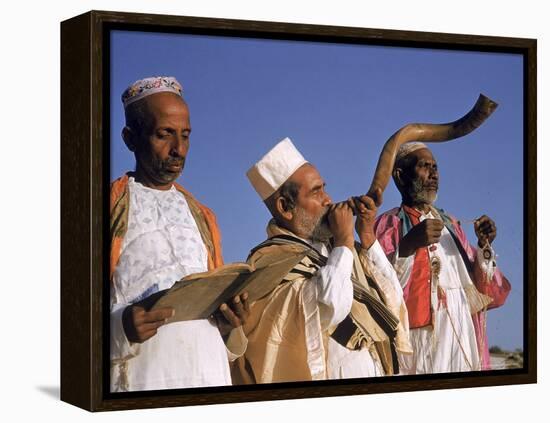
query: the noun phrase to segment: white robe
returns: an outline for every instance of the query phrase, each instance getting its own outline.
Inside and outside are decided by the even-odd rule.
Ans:
[[[228,360],[241,355],[246,347],[242,330],[233,330],[227,346],[237,354],[227,351],[217,327],[206,320],[200,320],[171,323],[160,327],[156,335],[141,344],[128,342],[123,329],[121,317],[125,307],[160,290],[170,288],[174,282],[189,274],[207,271],[207,252],[194,219],[184,196],[173,187],[168,192],[145,187],[130,177],[128,185],[130,200],[128,227],[122,247],[120,259],[114,273],[111,294],[111,392],[134,391],[227,385],[231,383]]]
[[[327,379],[333,379],[375,377],[384,375],[383,367],[376,354],[372,355],[368,348],[364,347],[359,350],[351,350],[343,346],[329,336],[327,347]],[[312,245],[323,254],[333,258],[334,270],[330,276],[321,270],[313,277],[314,283],[310,283],[308,287],[316,289],[324,293],[324,303],[330,303],[332,309],[349,311],[351,306],[347,297],[345,303],[334,289],[331,296],[325,293],[327,286],[344,286],[348,289],[352,289],[351,277],[353,262],[353,255],[347,247],[334,248],[329,255],[326,246],[322,244]],[[394,284],[395,296],[394,301],[398,303],[402,303],[402,291],[393,268],[387,259],[379,243],[376,241],[369,249],[362,252],[370,269],[376,269],[374,274],[381,274]],[[326,315],[326,308],[319,307],[321,326],[322,330],[326,330],[330,325]],[[337,318],[335,324],[339,323],[343,318]],[[338,256],[339,260],[334,260],[334,255]],[[346,258],[340,258],[342,254]]]
[[[402,369],[403,374],[416,374],[471,371],[480,369],[480,360],[476,340],[475,331],[468,301],[463,286],[473,284],[461,255],[449,231],[444,227],[435,251],[429,251],[430,259],[435,255],[439,257],[441,264],[439,283],[446,295],[447,308],[438,302],[435,292],[432,296],[432,303],[435,310],[434,322],[434,330],[431,326],[419,328],[410,329],[410,337],[414,355],[405,358],[406,365]],[[409,279],[414,261],[414,255],[404,258],[395,257],[395,269],[403,288]],[[434,218],[434,214],[430,213],[420,216],[419,220],[423,222],[427,218]]]

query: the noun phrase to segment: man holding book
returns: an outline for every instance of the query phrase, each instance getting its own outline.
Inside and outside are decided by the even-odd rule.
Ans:
[[[247,343],[240,326],[246,318],[248,306],[245,295],[235,297],[229,306],[222,303],[218,325],[206,319],[165,324],[175,311],[169,307],[150,310],[153,304],[163,290],[170,288],[176,281],[187,275],[213,269],[223,264],[219,231],[214,213],[199,202],[186,190],[175,182],[182,172],[188,152],[191,129],[188,106],[183,99],[181,85],[173,77],[154,77],[136,81],[122,95],[126,119],[122,135],[125,143],[136,159],[136,169],[111,183],[110,207],[111,227],[110,294],[111,301],[110,326],[110,356],[111,364],[110,383],[112,392],[168,389],[231,384],[228,358],[232,360],[243,353]]]

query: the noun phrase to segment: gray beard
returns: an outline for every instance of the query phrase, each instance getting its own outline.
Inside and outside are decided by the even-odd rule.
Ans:
[[[425,190],[422,182],[419,178],[415,178],[412,182],[411,186],[408,193],[413,203],[420,204],[425,204],[432,205],[437,199],[438,194],[437,191]]]
[[[306,235],[306,238],[314,242],[327,242],[332,236],[330,229],[324,218],[326,214],[324,213],[317,217],[313,217],[305,214],[304,209],[297,207],[295,211],[297,221],[297,225],[301,233]]]

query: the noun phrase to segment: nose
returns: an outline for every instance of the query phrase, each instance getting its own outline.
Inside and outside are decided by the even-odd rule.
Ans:
[[[327,206],[331,204],[332,204],[332,200],[330,196],[325,191],[324,193],[323,206]]]
[[[432,166],[430,169],[429,178],[437,181],[439,177],[438,169],[436,166]]]
[[[179,157],[183,158],[186,157],[189,147],[189,140],[188,136],[180,135],[176,135],[173,142],[171,151],[171,155],[175,157]]]

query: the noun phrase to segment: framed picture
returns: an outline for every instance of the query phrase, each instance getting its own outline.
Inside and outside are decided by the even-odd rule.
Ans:
[[[532,383],[536,380],[536,40],[526,39],[93,11],[61,23],[61,146],[62,238],[61,325],[61,400],[93,411]],[[320,371],[315,373],[310,365],[310,332],[288,340],[287,323],[272,323],[282,334],[275,349],[273,339],[243,327],[244,347],[237,354],[222,343],[233,336],[208,319],[164,324],[162,330],[191,322],[203,322],[175,344],[151,347],[150,339],[161,336],[155,325],[167,316],[151,317],[152,305],[143,301],[167,286],[149,283],[132,293],[133,282],[152,270],[171,282],[221,265],[218,228],[223,242],[223,263],[245,262],[251,250],[266,239],[266,227],[274,212],[266,206],[281,185],[265,193],[249,171],[278,141],[288,138],[292,140],[283,160],[290,160],[295,147],[323,180],[322,194],[336,202],[367,193],[379,201],[375,241],[398,284],[392,292],[401,293],[395,310],[373,272],[365,283],[377,292],[375,301],[394,318],[396,326],[380,335],[388,349],[350,313],[354,331],[339,344],[344,354],[331,362],[331,349],[344,317],[329,328],[320,323]],[[406,124],[428,123],[406,141],[426,141],[428,146],[416,145],[416,169],[423,163],[437,192],[424,216],[441,224],[434,240],[407,255],[396,240],[407,237],[404,220],[414,228],[425,219],[408,214],[406,181],[395,174],[393,159],[382,184],[371,183],[385,142],[399,138]],[[176,233],[171,241],[145,236],[132,247],[127,231],[142,231],[152,216],[139,214],[129,183],[148,191],[138,160],[175,177],[156,191],[177,186],[174,201],[185,197],[187,218],[196,221],[190,234]],[[185,111],[172,133],[152,132],[148,139],[172,137],[183,145],[178,163],[157,162],[136,146],[132,123],[142,127],[153,106],[134,110],[143,98],[167,91]],[[412,302],[413,273],[424,266],[428,276],[427,304]],[[342,365],[350,354],[368,354],[374,370],[361,373]],[[161,257],[165,248],[178,258],[187,254],[194,264],[163,275],[172,264]],[[193,261],[199,253],[186,251],[188,236],[203,242],[201,264]],[[156,385],[140,373],[146,361],[156,361]],[[147,193],[160,217],[170,209],[155,193]],[[262,297],[246,307],[264,320]],[[146,320],[148,330],[139,333],[135,312]],[[447,257],[442,234],[450,238],[454,256]],[[209,239],[205,238],[197,213],[205,219]],[[445,278],[457,276],[458,286],[446,285]],[[420,307],[427,309],[430,318],[422,323]],[[418,151],[430,151],[429,159],[418,159]],[[114,218],[113,207],[126,208]],[[398,333],[407,341],[396,347]],[[117,276],[124,264],[128,277]],[[375,185],[385,192],[381,196],[372,191]],[[123,191],[129,202],[119,205]],[[440,131],[434,139],[425,134]],[[442,263],[432,259],[441,253]]]

